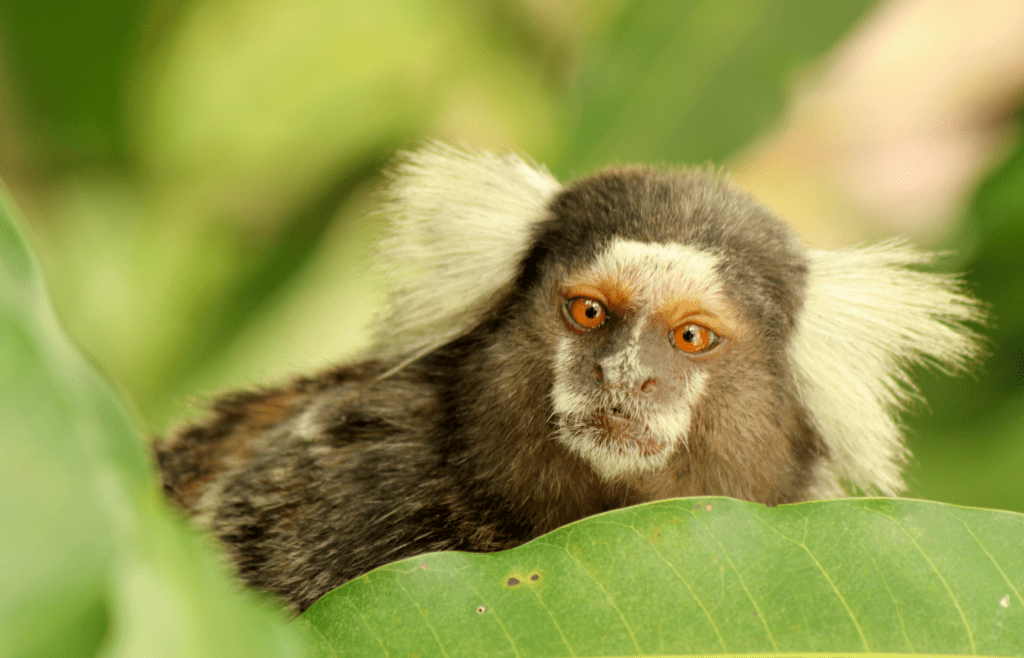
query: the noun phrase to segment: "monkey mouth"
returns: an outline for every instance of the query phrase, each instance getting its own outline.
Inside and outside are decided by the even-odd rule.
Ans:
[[[638,429],[643,429],[643,425],[639,423],[629,414],[617,409],[599,409],[594,413],[593,422],[597,427],[610,432],[628,431]]]
[[[607,447],[612,449],[630,446],[643,456],[648,457],[657,455],[667,450],[668,444],[653,434],[644,423],[628,413],[616,408],[609,409],[605,408],[596,411],[591,418],[591,425],[598,430],[598,441]]]

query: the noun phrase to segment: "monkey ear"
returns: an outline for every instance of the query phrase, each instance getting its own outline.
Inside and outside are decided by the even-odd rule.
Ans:
[[[410,361],[466,332],[478,323],[491,302],[512,283],[532,240],[533,227],[549,215],[548,204],[562,188],[546,169],[514,155],[462,150],[433,141],[414,151],[401,154],[391,172],[383,210],[387,222],[386,232],[379,244],[377,267],[389,295],[388,306],[378,321],[376,354],[385,357],[403,357]]]
[[[981,338],[964,323],[982,323],[986,315],[980,303],[965,293],[958,277],[910,269],[933,262],[936,255],[920,252],[897,240],[871,246],[846,248],[833,251],[809,249],[809,271],[807,297],[795,331],[790,352],[798,393],[830,452],[830,459],[823,464],[816,492],[820,498],[843,494],[839,482],[846,481],[868,494],[896,495],[904,489],[900,467],[908,456],[897,414],[919,395],[908,370],[921,363],[948,373],[959,371],[981,356]]]

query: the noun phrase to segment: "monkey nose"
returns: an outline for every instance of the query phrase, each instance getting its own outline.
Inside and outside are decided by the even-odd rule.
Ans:
[[[639,392],[646,394],[651,394],[656,391],[658,384],[657,380],[653,377],[643,378],[642,383],[638,386]],[[604,382],[605,378],[604,371],[600,365],[595,365],[593,371],[593,376],[597,382]],[[609,385],[615,382],[609,381]]]

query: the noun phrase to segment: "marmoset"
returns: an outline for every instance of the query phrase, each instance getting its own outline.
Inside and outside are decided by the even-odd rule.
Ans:
[[[959,371],[979,354],[979,338],[971,327],[984,313],[957,278],[920,271],[933,257],[897,242],[829,251],[805,248],[782,220],[715,170],[613,167],[563,186],[545,170],[517,156],[466,151],[435,143],[400,156],[391,170],[382,210],[389,225],[379,255],[390,299],[375,328],[376,344],[360,361],[276,388],[229,394],[212,403],[212,418],[185,428],[155,447],[164,486],[177,505],[220,540],[245,583],[277,594],[299,612],[332,589],[386,562],[442,549],[482,552],[511,548],[570,522],[610,509],[671,497],[721,495],[772,505],[866,492],[893,496],[902,490],[901,468],[907,455],[897,416],[916,392],[907,369],[922,362],[946,371]]]

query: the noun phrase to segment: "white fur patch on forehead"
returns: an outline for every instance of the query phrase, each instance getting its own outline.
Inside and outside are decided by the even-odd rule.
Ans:
[[[617,238],[586,268],[570,277],[568,284],[601,284],[616,287],[629,297],[630,303],[646,311],[657,309],[665,303],[684,298],[691,298],[719,306],[726,305],[725,289],[715,273],[720,261],[717,255],[686,245],[675,243],[656,244]]]
[[[383,279],[391,300],[375,331],[383,340],[377,347],[378,355],[413,358],[445,343],[473,327],[496,292],[511,283],[531,241],[533,225],[547,218],[551,200],[562,188],[547,170],[515,155],[462,150],[436,142],[402,155],[393,170],[384,209],[388,232],[379,245],[377,272]]]

